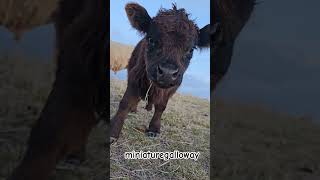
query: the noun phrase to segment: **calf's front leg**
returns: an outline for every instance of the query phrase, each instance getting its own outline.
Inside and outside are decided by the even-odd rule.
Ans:
[[[160,135],[161,121],[161,117],[163,113],[166,108],[168,100],[167,99],[163,102],[155,104],[155,111],[151,121],[150,122],[149,127],[146,131],[146,135],[150,137],[156,137],[159,133]]]
[[[124,123],[124,121],[127,117],[128,113],[134,108],[135,108],[140,100],[140,97],[136,94],[138,93],[134,93],[135,91],[130,90],[130,87],[128,87],[119,105],[118,111],[117,111],[116,115],[112,118],[111,123],[111,134],[110,143],[114,142],[118,138]]]

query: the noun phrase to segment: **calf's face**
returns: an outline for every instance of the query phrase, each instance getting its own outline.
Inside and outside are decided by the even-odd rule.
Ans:
[[[197,26],[193,21],[188,19],[188,15],[184,9],[177,9],[175,5],[169,10],[161,9],[155,17],[151,18],[143,7],[135,3],[128,3],[125,8],[128,18],[132,26],[144,35],[144,45],[145,43],[143,54],[145,60],[147,76],[155,85],[161,88],[167,88],[180,85],[183,79],[183,75],[188,67],[193,54],[194,49],[198,48],[209,47],[210,44],[209,39],[209,25],[207,25],[203,28],[199,30]]]

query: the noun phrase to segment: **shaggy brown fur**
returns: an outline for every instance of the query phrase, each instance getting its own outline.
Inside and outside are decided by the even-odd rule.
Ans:
[[[76,158],[83,160],[84,158],[85,148],[89,133],[99,120],[95,116],[96,112],[100,114],[106,106],[107,101],[106,96],[107,91],[106,87],[107,83],[105,56],[102,47],[107,41],[103,29],[103,19],[100,1],[82,0],[76,2],[72,0],[65,0],[60,3],[55,21],[58,56],[56,78],[46,104],[38,120],[32,129],[29,139],[27,150],[20,164],[15,170],[9,180],[47,180],[58,161],[71,154]]]
[[[212,62],[213,66],[213,84],[214,90],[216,86],[226,73],[230,65],[233,51],[234,44],[237,37],[245,25],[249,18],[254,8],[255,0],[217,0],[213,2],[214,8],[214,13],[213,22],[216,27],[216,29],[212,36],[213,44],[212,53],[214,57]]]
[[[150,111],[154,104],[155,112],[151,121],[149,127],[146,131],[148,136],[156,136],[157,133],[160,133],[160,119],[170,97],[174,94],[181,83],[183,75],[187,68],[192,57],[193,50],[196,46],[200,48],[209,46],[209,24],[200,30],[194,22],[188,18],[188,15],[184,9],[177,9],[175,4],[171,10],[161,9],[155,17],[151,18],[143,7],[134,3],[129,3],[125,8],[130,22],[132,26],[145,35],[135,48],[129,61],[128,68],[128,84],[127,89],[120,103],[119,108],[111,123],[111,142],[118,138],[125,119],[130,110],[135,110],[138,102],[148,96],[148,102],[146,109]],[[164,83],[159,82],[159,76],[165,73],[161,70],[162,68],[169,72],[168,79],[163,80]],[[147,92],[150,87],[149,93]],[[169,74],[174,71],[171,75]]]

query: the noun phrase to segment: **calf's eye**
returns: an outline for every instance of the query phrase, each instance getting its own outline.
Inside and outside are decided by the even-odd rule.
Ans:
[[[155,47],[155,42],[150,36],[148,39],[148,44],[153,47],[154,45]]]
[[[188,52],[190,54],[192,54],[195,48],[196,50],[196,47],[195,47],[191,48]]]

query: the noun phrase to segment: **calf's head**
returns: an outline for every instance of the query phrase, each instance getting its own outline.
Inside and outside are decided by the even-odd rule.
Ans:
[[[141,54],[145,60],[146,70],[148,79],[152,81],[157,86],[161,88],[168,88],[174,86],[178,86],[181,84],[184,73],[188,67],[193,54],[194,49],[198,48],[209,47],[210,45],[210,40],[209,36],[210,32],[210,26],[207,25],[201,29],[198,28],[194,21],[190,20],[184,9],[177,9],[176,5],[173,5],[172,9],[167,10],[165,9],[160,9],[158,13],[155,17],[151,18],[145,8],[135,3],[128,3],[125,8],[128,18],[132,26],[144,35],[143,55]]]
[[[256,3],[256,0],[215,0],[213,6],[214,4],[213,12],[214,14],[213,19],[213,23],[212,36],[211,34],[213,48],[211,48],[213,57],[213,61],[210,62],[214,64],[213,69],[213,82],[214,88],[227,72],[230,65],[233,53],[234,44],[239,34],[249,19]]]

